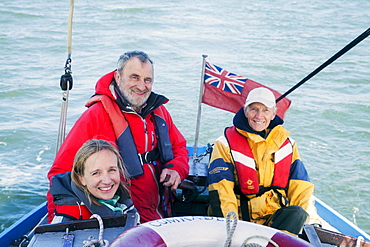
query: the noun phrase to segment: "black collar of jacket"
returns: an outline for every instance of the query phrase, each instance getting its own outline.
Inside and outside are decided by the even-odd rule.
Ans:
[[[149,114],[161,105],[167,102],[168,100],[165,96],[151,92],[151,93],[147,101],[145,106],[142,108],[138,114],[143,118],[145,119]],[[117,85],[115,81],[114,83],[114,88],[115,92],[118,96],[116,102],[122,111],[127,112],[134,112],[134,111],[122,94]]]
[[[233,119],[233,124],[236,128],[252,133],[259,135],[264,138],[266,138],[267,137],[266,132],[266,130],[260,131],[261,132],[253,130],[250,126],[246,117],[244,113],[244,107],[241,107],[241,108],[235,115]],[[284,122],[277,114],[275,117],[270,123],[267,129],[271,130],[272,129],[278,125],[282,125]]]

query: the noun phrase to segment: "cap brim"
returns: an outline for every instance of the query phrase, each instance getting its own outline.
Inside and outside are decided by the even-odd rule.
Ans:
[[[256,100],[251,100],[246,102],[245,106],[248,106],[253,103],[260,103],[264,104],[267,108],[271,108],[275,106],[275,102],[268,101],[263,99],[254,99]]]

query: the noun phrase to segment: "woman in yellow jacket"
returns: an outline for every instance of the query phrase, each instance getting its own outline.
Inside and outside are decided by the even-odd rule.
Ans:
[[[237,213],[240,219],[266,225],[295,234],[299,233],[305,223],[320,224],[313,198],[314,185],[310,182],[308,174],[299,156],[297,146],[293,139],[289,138],[290,134],[282,125],[283,121],[276,113],[275,97],[270,90],[261,87],[253,90],[248,95],[245,106],[238,111],[233,120],[233,126],[225,129],[225,133],[216,140],[208,168],[209,194],[211,205],[211,215],[225,217],[230,210]]]

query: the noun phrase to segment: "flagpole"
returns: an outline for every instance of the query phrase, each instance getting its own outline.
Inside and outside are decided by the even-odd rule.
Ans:
[[[199,97],[198,108],[197,121],[196,125],[195,140],[193,148],[194,148],[193,153],[193,163],[196,158],[199,135],[200,123],[201,113],[201,109],[202,99],[204,88],[204,77],[205,71],[206,57],[207,59],[208,55],[202,55],[203,59],[202,66],[201,81]]]

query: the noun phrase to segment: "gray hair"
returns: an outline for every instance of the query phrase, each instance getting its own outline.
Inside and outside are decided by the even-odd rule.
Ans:
[[[132,58],[132,57],[136,57],[139,58],[142,63],[146,63],[148,60],[153,66],[153,62],[145,52],[134,50],[136,51],[130,51],[126,52],[120,56],[117,62],[117,71],[118,71],[120,75],[122,71],[128,60]]]

